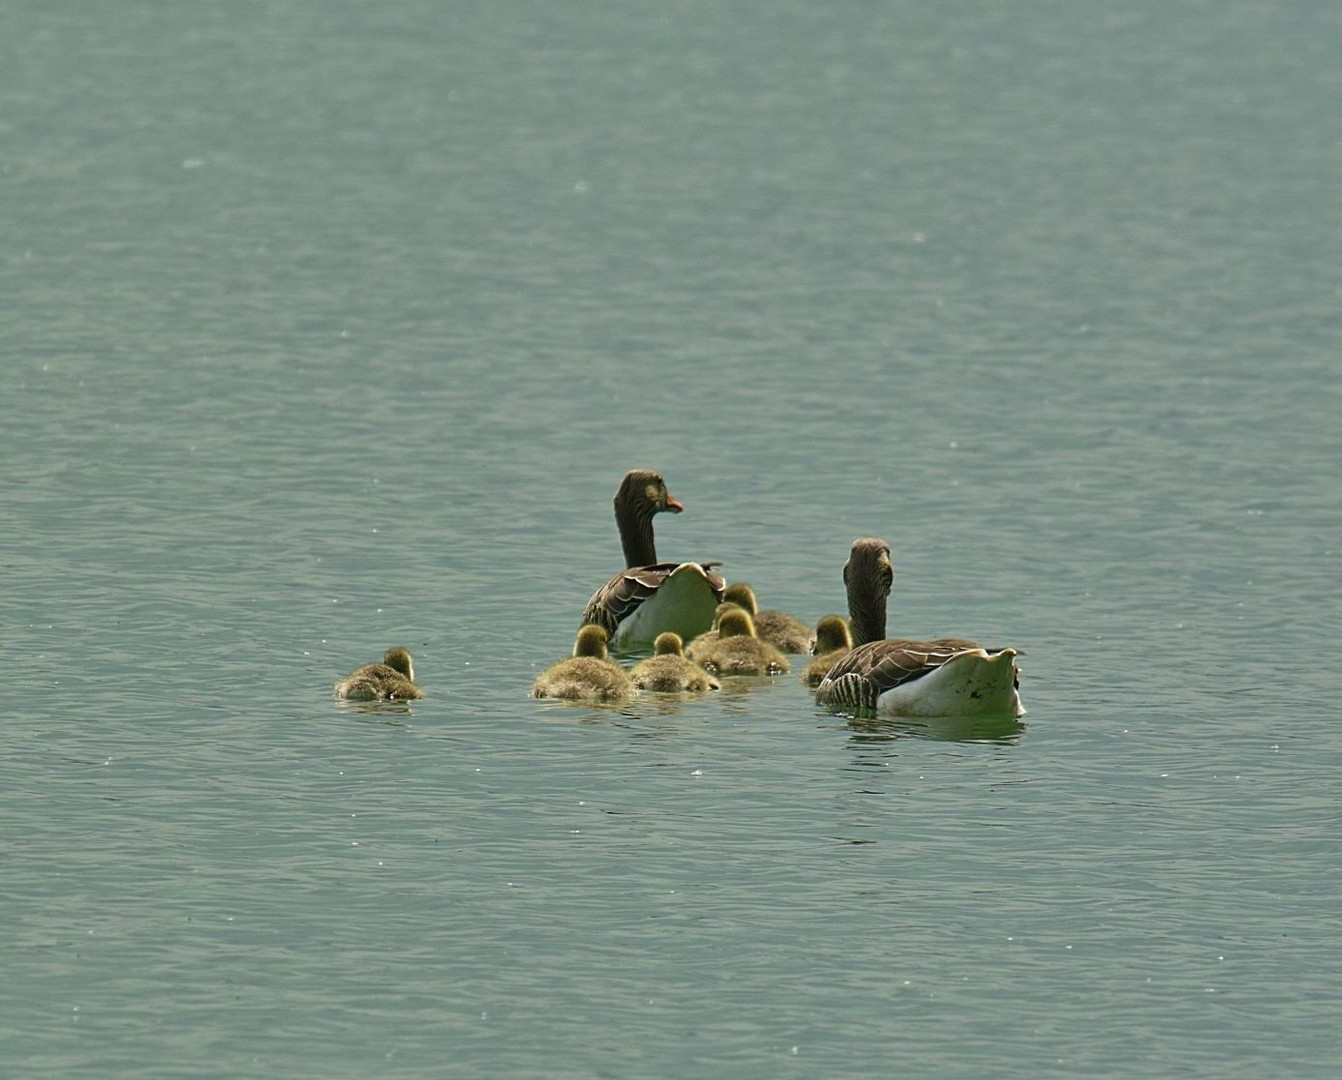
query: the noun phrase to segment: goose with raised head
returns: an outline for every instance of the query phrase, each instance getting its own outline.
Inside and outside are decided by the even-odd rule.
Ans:
[[[392,647],[385,652],[383,662],[365,665],[335,684],[334,691],[336,697],[353,700],[414,700],[423,698],[423,692],[415,682],[412,659],[408,651],[399,647]]]
[[[815,642],[815,635],[811,627],[794,616],[774,610],[759,611],[757,596],[749,583],[735,582],[727,586],[724,595],[724,600],[736,603],[747,611],[752,617],[758,638],[785,653],[803,654],[811,652]]]
[[[818,621],[815,632],[816,643],[814,647],[815,658],[810,662],[802,673],[801,680],[805,685],[813,689],[818,686],[833,665],[853,648],[852,636],[846,620],[837,615],[827,615]]]
[[[670,631],[659,634],[654,643],[654,655],[636,664],[630,672],[630,679],[638,689],[666,692],[701,692],[720,689],[720,683],[697,664],[685,658],[682,638]]]
[[[855,540],[844,569],[854,647],[831,668],[817,688],[816,702],[840,708],[909,716],[1024,716],[1018,692],[1017,649],[987,648],[967,639],[943,638],[926,641],[885,638],[886,606],[895,573],[887,544],[881,539],[865,538]]]
[[[697,661],[705,670],[717,675],[773,675],[789,673],[790,669],[787,659],[778,649],[758,639],[751,616],[747,611],[738,607],[723,612],[718,623],[718,639],[710,644]]]
[[[605,627],[612,648],[627,649],[654,641],[658,634],[669,630],[688,640],[711,627],[715,606],[721,601],[725,583],[709,562],[657,563],[652,519],[659,512],[681,513],[685,507],[669,493],[663,477],[655,471],[636,469],[625,474],[614,498],[614,511],[627,567],[599,588],[588,601],[581,622]]]
[[[619,700],[630,695],[634,688],[625,670],[609,658],[606,632],[603,627],[590,624],[579,628],[571,657],[557,662],[536,678],[530,693],[531,697],[605,702]]]

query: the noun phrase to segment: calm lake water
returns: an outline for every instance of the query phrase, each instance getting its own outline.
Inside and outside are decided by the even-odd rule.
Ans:
[[[369,4],[349,2],[56,5],[11,3],[0,65],[3,602],[7,749],[0,761],[0,1074],[18,1077],[1330,1077],[1339,1074],[1342,677],[1332,651],[1342,627],[1342,119],[1342,7],[1312,2],[874,3]],[[854,536],[884,536],[897,566],[891,633],[967,636],[1023,648],[1023,725],[855,723],[818,709],[793,677],[733,684],[709,699],[592,709],[527,700],[535,673],[568,652],[585,598],[621,564],[610,499],[629,466],[660,468],[686,513],[657,519],[661,557],[715,559],[773,606],[813,619],[845,608],[840,570]],[[382,710],[334,702],[330,684],[395,643],[412,649],[426,700]]]

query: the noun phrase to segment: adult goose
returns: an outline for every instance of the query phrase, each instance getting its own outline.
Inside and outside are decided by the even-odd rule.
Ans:
[[[334,692],[337,697],[352,700],[405,700],[422,699],[424,694],[414,681],[412,658],[405,648],[393,647],[385,652],[383,662],[365,665],[334,685]]]
[[[790,668],[786,657],[774,647],[758,639],[751,616],[743,609],[736,608],[723,611],[718,624],[719,637],[704,652],[697,661],[706,670],[714,674],[729,675],[772,675],[789,673]]]
[[[638,689],[666,692],[701,692],[720,689],[720,683],[702,668],[685,657],[682,638],[670,631],[659,634],[654,643],[654,655],[636,664],[630,673],[631,680]]]
[[[815,634],[814,658],[802,673],[801,680],[805,685],[813,689],[818,686],[833,665],[853,648],[852,636],[846,621],[838,615],[827,615],[817,622]]]
[[[627,673],[608,656],[606,629],[595,625],[585,625],[577,632],[572,656],[553,665],[536,679],[530,693],[531,697],[605,702],[619,700],[630,695],[634,689]]]
[[[614,576],[591,596],[582,615],[582,623],[604,626],[612,646],[622,650],[653,642],[660,632],[671,631],[687,641],[711,626],[715,609],[726,585],[711,563],[657,563],[652,518],[659,512],[681,513],[684,505],[671,496],[660,473],[636,468],[626,473],[614,498],[614,509],[627,568]]]
[[[887,544],[878,538],[856,539],[844,568],[854,648],[832,666],[816,690],[817,703],[860,711],[885,712],[908,716],[952,716],[983,715],[1020,717],[1026,713],[1019,700],[1015,648],[989,649],[967,639],[947,638],[924,641],[885,638],[886,605],[895,575]]]
[[[759,639],[772,645],[784,653],[810,653],[815,643],[815,635],[810,626],[793,616],[782,612],[769,610],[760,611],[755,593],[750,585],[743,582],[734,582],[724,591],[724,600],[734,602],[751,614]]]

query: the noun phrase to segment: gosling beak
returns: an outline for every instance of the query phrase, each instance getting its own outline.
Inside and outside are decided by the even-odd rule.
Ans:
[[[668,493],[667,496],[667,503],[666,508],[669,512],[678,513],[684,511],[684,505]]]

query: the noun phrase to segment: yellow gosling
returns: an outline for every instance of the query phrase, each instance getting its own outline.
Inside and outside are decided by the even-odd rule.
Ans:
[[[832,666],[852,649],[852,637],[847,622],[839,615],[826,615],[816,625],[816,643],[814,650],[817,655],[806,667],[801,677],[802,683],[813,689],[817,687]]]
[[[365,665],[334,685],[334,693],[339,698],[354,700],[407,700],[422,699],[425,695],[415,682],[412,659],[408,651],[398,646],[386,650],[383,662]]]
[[[620,700],[630,695],[634,688],[627,673],[608,657],[608,635],[603,627],[590,624],[581,627],[576,636],[572,656],[553,665],[535,680],[529,696],[537,698],[552,698],[575,701],[607,702]]]
[[[685,654],[687,658],[696,663],[702,663],[702,657],[706,655],[710,647],[719,640],[719,634],[718,627],[722,616],[725,612],[733,610],[743,610],[739,605],[733,602],[724,600],[716,606],[711,628],[696,636],[685,648]]]
[[[719,621],[719,638],[708,647],[699,663],[709,672],[720,675],[774,675],[790,672],[788,660],[779,650],[757,638],[751,616],[743,608],[724,612]]]
[[[681,637],[673,632],[664,632],[657,637],[654,644],[655,655],[636,664],[630,673],[631,680],[638,689],[677,693],[698,692],[720,689],[719,682],[698,665],[686,658]]]
[[[771,610],[759,611],[757,597],[751,586],[743,582],[737,582],[728,586],[724,593],[724,600],[734,602],[750,613],[754,621],[757,637],[785,653],[811,653],[815,643],[815,635],[810,626],[790,614]]]

